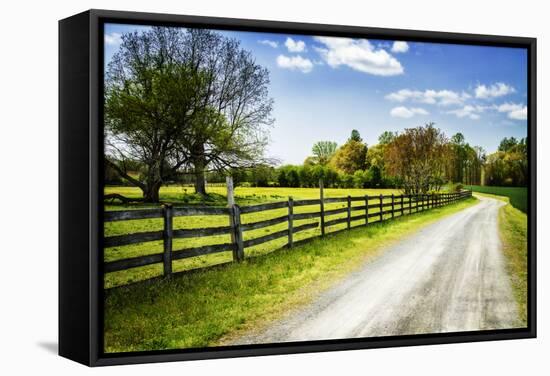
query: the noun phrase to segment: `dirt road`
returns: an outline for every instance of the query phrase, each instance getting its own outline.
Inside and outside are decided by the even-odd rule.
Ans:
[[[390,248],[378,259],[367,264],[334,287],[323,293],[311,304],[302,310],[294,312],[262,331],[248,334],[236,340],[233,344],[260,343],[366,337],[424,333],[433,333],[518,327],[518,318],[516,305],[505,269],[498,232],[498,212],[503,203],[495,199],[481,198],[479,204],[445,218],[427,227]]]

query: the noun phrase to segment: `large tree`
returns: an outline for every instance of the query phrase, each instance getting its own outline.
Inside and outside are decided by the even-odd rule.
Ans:
[[[144,201],[158,202],[160,185],[171,179],[182,169],[194,173],[196,192],[205,194],[204,174],[207,169],[227,169],[252,165],[263,161],[262,155],[267,140],[265,127],[271,123],[272,100],[268,97],[267,86],[269,82],[268,71],[256,64],[252,56],[241,48],[238,41],[224,37],[213,31],[164,27],[155,27],[148,31],[122,35],[122,44],[110,63],[106,73],[105,100],[106,162],[129,182],[142,189]],[[137,178],[128,173],[126,161],[139,161],[143,165],[142,174]]]
[[[186,35],[182,53],[190,63],[207,76],[206,92],[202,99],[202,109],[192,124],[189,135],[185,140],[185,145],[189,151],[195,179],[195,188],[198,193],[205,194],[204,173],[207,169],[222,170],[243,167],[250,167],[271,162],[263,157],[268,138],[267,128],[274,120],[270,117],[273,101],[268,95],[269,72],[258,64],[250,53],[242,49],[238,41],[224,37],[217,33],[204,30],[189,30]]]
[[[189,162],[189,154],[181,142],[193,117],[193,113],[199,105],[203,77],[188,64],[178,63],[172,58],[176,53],[174,45],[181,42],[181,35],[172,29],[156,28],[151,31],[143,34],[134,33],[123,36],[123,43],[109,65],[106,76],[105,95],[105,119],[106,163],[130,183],[141,188],[145,202],[158,202],[160,185],[175,175],[177,170]],[[133,176],[129,173],[128,164],[136,161],[142,166],[140,176]]]
[[[342,172],[348,174],[352,174],[359,170],[363,170],[366,166],[366,160],[368,148],[366,144],[362,142],[362,138],[357,130],[353,130],[350,137],[347,142],[338,149],[334,154],[330,162],[333,167]]]
[[[385,161],[386,167],[391,174],[399,178],[402,183],[406,194],[416,194],[425,193],[433,189],[438,190],[443,182],[444,174],[444,168],[447,145],[447,141],[445,135],[439,129],[435,128],[433,122],[421,127],[406,129],[391,142],[387,145],[385,152]]]

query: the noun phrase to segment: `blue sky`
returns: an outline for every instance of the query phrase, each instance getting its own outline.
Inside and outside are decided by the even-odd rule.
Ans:
[[[316,141],[332,140],[341,145],[346,141],[352,129],[358,129],[368,145],[376,144],[379,135],[384,131],[397,131],[433,122],[449,136],[461,131],[469,144],[482,146],[489,153],[495,151],[502,138],[513,136],[520,138],[527,136],[527,53],[526,49],[410,42],[320,37],[297,35],[223,31],[224,35],[238,39],[243,48],[252,52],[258,63],[269,69],[271,82],[269,92],[274,101],[274,124],[270,132],[269,156],[277,157],[284,163],[300,164],[311,152],[311,147]],[[147,29],[142,26],[107,24],[105,28],[105,62],[109,62],[121,42],[120,36],[126,32]]]

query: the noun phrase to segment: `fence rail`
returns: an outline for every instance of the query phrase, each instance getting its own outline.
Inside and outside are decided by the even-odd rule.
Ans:
[[[348,230],[354,227],[368,225],[450,204],[471,196],[471,190],[462,192],[425,195],[389,195],[325,198],[321,195],[321,199],[294,200],[290,198],[286,201],[240,207],[234,204],[227,208],[205,207],[173,207],[169,205],[160,208],[120,211],[108,211],[103,214],[106,222],[148,219],[154,218],[163,219],[163,230],[142,232],[104,237],[104,248],[156,241],[163,241],[163,253],[159,253],[107,262],[104,263],[104,272],[109,273],[154,264],[163,263],[163,273],[166,277],[172,273],[172,262],[176,260],[222,252],[232,252],[234,261],[242,261],[245,256],[245,249],[277,239],[288,238],[285,247],[291,248],[296,244],[293,234],[320,227],[322,237],[327,227],[343,224],[348,225],[342,230]],[[204,228],[173,229],[173,217],[198,216],[228,215],[230,225]],[[173,240],[183,238],[196,238],[216,235],[231,235],[231,242],[173,250]],[[285,215],[249,223],[241,223],[241,214],[255,213],[286,208],[289,212]],[[243,233],[288,222],[288,228],[243,241]],[[319,211],[302,213],[294,213],[295,207],[319,206]],[[346,207],[325,210],[325,204],[346,203]],[[297,225],[295,221],[318,218],[319,221]],[[345,213],[344,217],[326,220],[326,217]],[[361,202],[353,207],[351,202]],[[362,221],[359,225],[352,223]]]

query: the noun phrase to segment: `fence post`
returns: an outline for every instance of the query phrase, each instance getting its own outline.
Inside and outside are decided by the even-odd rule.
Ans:
[[[401,216],[405,215],[404,214],[404,207],[403,209],[404,201],[404,194],[402,194],[400,200]]]
[[[288,247],[291,248],[293,247],[293,198],[290,196],[288,199]]]
[[[244,260],[244,250],[242,230],[241,223],[241,214],[239,205],[234,204],[231,211],[233,215],[233,236],[235,247],[233,258],[236,261],[240,261]]]
[[[231,176],[226,176],[227,201],[227,206],[229,209],[229,224],[232,229],[230,234],[231,238],[231,243],[235,245],[235,249],[233,251],[233,261],[239,261],[239,257],[237,247],[238,249],[238,245],[236,235],[235,211],[234,208],[235,204],[234,197],[234,191],[233,180]]]
[[[369,211],[369,196],[367,195],[365,195],[365,225],[368,225]]]
[[[394,216],[395,209],[394,205],[395,197],[393,193],[392,192],[391,199],[391,217],[393,220]]]
[[[320,220],[321,232],[321,236],[325,236],[325,232],[324,203],[324,183],[322,179],[319,180],[320,196]]]
[[[349,230],[351,227],[351,197],[352,196],[348,195],[347,200],[347,229]]]
[[[409,210],[409,214],[412,214],[412,195],[408,194],[410,195],[406,195],[408,196]]]
[[[173,228],[173,208],[171,204],[164,204],[163,209],[164,226],[163,237],[164,250],[163,255],[163,272],[165,277],[170,276],[172,272],[172,250]]]
[[[380,210],[379,217],[380,222],[384,221],[383,220],[383,196],[381,193],[379,197],[380,202],[379,205],[380,205],[379,210]]]

